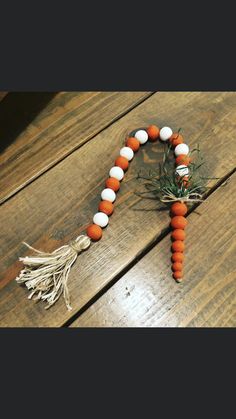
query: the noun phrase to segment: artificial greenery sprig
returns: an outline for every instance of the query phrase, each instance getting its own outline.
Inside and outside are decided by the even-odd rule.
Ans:
[[[165,203],[177,201],[188,202],[201,202],[203,199],[203,195],[208,188],[206,183],[209,178],[202,175],[202,171],[201,169],[205,163],[201,155],[199,147],[192,150],[189,154],[191,160],[188,166],[189,171],[188,176],[182,176],[176,173],[175,164],[173,157],[171,159],[171,152],[172,148],[170,144],[165,150],[163,156],[163,161],[159,165],[158,170],[149,170],[148,174],[138,173],[138,178],[147,181],[145,184],[147,191],[140,193],[144,195],[150,192],[156,196],[156,198]]]

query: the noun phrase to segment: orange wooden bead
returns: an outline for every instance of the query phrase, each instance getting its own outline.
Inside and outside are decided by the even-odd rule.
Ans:
[[[189,185],[189,180],[188,176],[184,176],[183,178],[182,176],[182,181],[183,185],[187,188]]]
[[[99,226],[95,224],[92,224],[87,227],[86,232],[88,236],[89,237],[94,241],[98,241],[102,236],[102,228]]]
[[[177,215],[182,216],[186,215],[187,211],[187,207],[184,203],[178,202],[176,202],[171,205],[171,213],[174,215],[179,216]]]
[[[183,277],[183,272],[181,271],[174,271],[173,274],[174,279],[177,279],[175,280],[180,281]]]
[[[186,188],[188,187],[190,182],[189,183],[189,178],[190,177],[186,176],[181,177],[181,176],[178,178],[178,182],[180,187],[184,186]]]
[[[182,271],[183,266],[181,262],[174,262],[172,265],[172,270],[175,271]]]
[[[124,170],[124,171],[128,169],[129,163],[127,159],[125,157],[119,156],[115,161],[115,166],[118,166]]]
[[[174,216],[171,220],[171,224],[172,228],[177,229],[184,229],[186,227],[187,223],[187,221],[185,217],[181,216]]]
[[[183,262],[184,258],[184,257],[183,253],[178,252],[174,252],[172,255],[172,262]]]
[[[146,132],[147,130],[148,136],[150,141],[153,142],[157,140],[159,136],[160,129],[156,126],[155,125],[151,125],[147,128]]]
[[[182,229],[174,229],[172,232],[171,237],[175,240],[179,240],[183,241],[184,240],[186,235],[184,230]]]
[[[173,147],[175,147],[180,144],[184,142],[183,137],[181,134],[177,133],[173,133],[171,137],[170,136],[170,141]]]
[[[104,213],[109,216],[110,215],[112,214],[114,210],[114,206],[112,202],[104,200],[99,203],[99,208],[98,206],[99,211],[103,212]]]
[[[107,188],[109,188],[116,192],[120,189],[120,183],[118,179],[111,177],[107,179],[105,183]]]
[[[184,242],[179,240],[177,240],[173,242],[171,247],[172,247],[173,252],[183,252],[185,247]]]
[[[183,165],[183,164],[187,166],[191,163],[192,159],[191,161],[191,158],[187,155],[180,154],[176,159],[175,162],[177,166],[179,165]]]
[[[137,152],[140,146],[140,142],[134,137],[129,137],[126,142],[126,146],[130,147],[134,152]]]

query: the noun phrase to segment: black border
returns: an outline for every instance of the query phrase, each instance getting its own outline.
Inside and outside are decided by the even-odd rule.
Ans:
[[[119,3],[113,4],[109,2],[70,2],[67,7],[58,1],[56,7],[53,3],[41,4],[24,1],[12,5],[10,1],[1,6],[0,43],[0,91],[24,91],[97,90],[130,91],[134,90],[151,91],[203,91],[229,91],[236,90],[236,61],[234,55],[234,12],[228,4],[212,3],[207,8],[207,3],[175,2],[159,2],[155,5],[151,2],[136,2],[132,5]]]
[[[211,418],[215,410],[229,418],[230,411],[234,406],[235,350],[236,344],[234,328],[223,329],[211,328],[102,328],[65,329],[49,328],[39,329],[28,328],[19,329],[1,329],[1,381],[6,398],[1,397],[2,411],[6,407],[8,414],[14,406],[18,409],[23,405],[25,414],[39,411],[42,415],[43,408],[40,401],[48,408],[47,412],[59,410],[61,414],[67,407],[67,414],[72,409],[81,414],[94,408],[96,413],[100,407],[104,415],[111,402],[113,415],[109,409],[109,417],[121,417],[122,408],[124,417],[134,417],[134,412],[141,409],[142,417],[151,417],[150,408],[156,418],[163,408],[166,416],[172,408],[176,418],[181,413],[181,417],[203,417],[209,404]],[[132,411],[125,410],[126,404]],[[144,416],[144,407],[147,412]]]
[[[101,2],[92,3],[70,2],[67,7],[59,2],[55,3],[15,2],[8,1],[1,8],[0,41],[0,91],[26,91],[95,90],[192,91],[236,91],[236,61],[234,55],[234,14],[226,4],[213,2],[207,10],[207,3],[178,2],[159,4],[134,2],[129,10],[128,4]],[[140,328],[132,329],[1,329],[2,373],[1,381],[11,397],[7,405],[8,409],[15,404],[17,394],[21,396],[29,410],[27,394],[36,382],[45,385],[40,387],[52,399],[52,393],[45,391],[53,388],[55,379],[64,388],[64,397],[68,386],[68,372],[76,371],[79,383],[85,384],[88,389],[100,366],[101,370],[96,389],[102,390],[102,383],[108,369],[110,376],[105,386],[118,393],[122,387],[113,387],[119,371],[127,371],[121,378],[121,384],[124,388],[131,376],[140,386],[148,388],[149,376],[156,382],[156,394],[151,394],[152,399],[157,397],[160,404],[159,382],[167,393],[166,408],[173,403],[175,410],[178,403],[173,395],[183,398],[186,406],[188,389],[192,389],[194,400],[190,412],[198,411],[199,395],[204,400],[202,388],[208,395],[213,388],[215,392],[211,405],[211,414],[223,396],[225,387],[228,392],[228,400],[224,407],[226,412],[232,400],[228,386],[229,378],[235,368],[235,329],[144,329]],[[81,412],[81,394],[78,389],[78,411]],[[109,400],[106,392],[101,399],[104,406]],[[126,394],[130,395],[132,389],[131,384]],[[200,387],[194,386],[199,377]],[[39,410],[38,405],[34,403],[34,409]],[[159,411],[156,403],[156,416]],[[58,403],[58,394],[54,397]]]

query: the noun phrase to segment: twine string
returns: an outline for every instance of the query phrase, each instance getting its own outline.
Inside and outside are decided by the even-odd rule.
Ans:
[[[180,197],[176,197],[175,195],[170,192],[170,193],[163,195],[161,199],[160,199],[162,203],[175,202],[179,201],[182,202],[201,202],[203,201],[203,197],[201,194],[197,193],[192,193],[188,195]]]
[[[22,261],[25,266],[16,279],[17,283],[25,283],[28,290],[32,290],[28,297],[30,299],[34,296],[33,300],[40,300],[45,301],[49,304],[44,308],[47,309],[53,305],[60,297],[63,294],[68,311],[72,309],[70,303],[70,298],[67,284],[70,271],[73,264],[76,261],[78,254],[89,247],[91,242],[89,236],[81,235],[67,245],[62,246],[50,253],[43,252],[36,249],[26,243],[24,243],[28,248],[34,251],[36,255],[22,257],[18,259]]]

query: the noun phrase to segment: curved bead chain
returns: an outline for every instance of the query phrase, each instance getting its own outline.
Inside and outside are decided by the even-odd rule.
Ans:
[[[143,129],[136,132],[134,137],[127,138],[126,142],[126,146],[121,148],[120,155],[116,158],[114,166],[110,169],[109,176],[105,183],[106,188],[102,190],[101,195],[102,200],[99,205],[99,212],[96,213],[93,218],[93,224],[89,225],[87,229],[87,234],[92,240],[97,241],[102,237],[102,228],[106,227],[109,222],[109,216],[113,213],[114,207],[114,202],[116,199],[116,194],[120,188],[120,184],[129,166],[130,161],[134,158],[134,153],[138,151],[141,145],[145,144],[148,140],[152,142],[156,141],[159,137],[163,141],[170,141],[175,148],[176,162],[177,165],[176,172],[179,176],[185,176],[187,181],[188,171],[188,166],[190,159],[186,156],[189,152],[189,147],[183,143],[183,138],[181,134],[172,132],[171,128],[167,127],[164,127],[160,130],[156,125],[151,125],[145,130]]]

